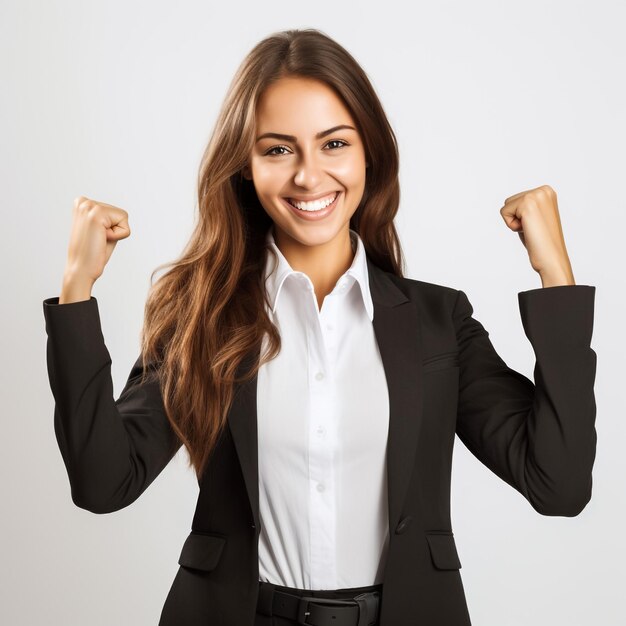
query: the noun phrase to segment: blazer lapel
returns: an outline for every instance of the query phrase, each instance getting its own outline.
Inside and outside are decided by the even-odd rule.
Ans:
[[[387,381],[389,400],[389,421],[387,462],[389,528],[391,533],[398,522],[414,462],[416,445],[422,418],[422,343],[419,313],[415,303],[408,298],[385,272],[372,263],[368,255],[367,260],[370,290],[374,307],[373,326]],[[228,422],[243,474],[255,525],[260,529],[258,479],[257,397],[257,375],[250,380],[236,385],[233,401],[228,417]],[[249,354],[239,367],[238,375],[242,375],[259,355]]]
[[[387,457],[388,505],[390,535],[397,525],[413,468],[418,435],[422,419],[422,345],[420,317],[415,303],[408,298],[385,272],[373,264],[368,257],[369,282],[374,308],[373,326],[386,376],[389,400],[389,423]]]

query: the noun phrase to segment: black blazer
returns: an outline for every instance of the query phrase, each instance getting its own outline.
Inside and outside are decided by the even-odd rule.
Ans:
[[[472,316],[473,308],[463,291],[423,281],[400,278],[375,266],[368,257],[369,280],[374,307],[374,328],[387,379],[390,404],[388,443],[388,504],[390,539],[381,605],[380,626],[423,624],[430,626],[468,626],[470,619],[460,573],[461,566],[450,518],[450,477],[455,434],[482,463],[523,495],[539,514],[552,516],[577,516],[590,500],[596,447],[594,382],[597,356],[591,347],[595,286],[579,285],[539,288],[517,293],[522,324],[536,356],[533,381],[507,366],[496,352],[483,325]],[[157,382],[138,384],[142,361],[138,358],[118,399],[114,401],[110,357],[102,335],[97,300],[92,299],[58,306],[58,297],[43,300],[47,337],[47,368],[55,401],[54,422],[56,436],[68,474],[74,504],[93,513],[110,513],[133,503],[160,473],[179,449],[165,415]],[[259,582],[258,543],[260,533],[255,379],[238,387],[226,427],[204,475],[198,478],[200,490],[190,532],[180,552],[179,567],[162,609],[159,626],[254,626]]]

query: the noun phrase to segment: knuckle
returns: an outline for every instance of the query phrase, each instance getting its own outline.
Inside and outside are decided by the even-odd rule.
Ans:
[[[96,203],[91,203],[90,205],[85,207],[86,217],[91,220],[94,220],[100,217],[101,211],[101,206]]]

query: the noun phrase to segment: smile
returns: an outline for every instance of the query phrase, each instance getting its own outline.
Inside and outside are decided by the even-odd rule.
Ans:
[[[335,192],[326,196],[313,201],[298,201],[292,198],[287,198],[288,202],[297,208],[302,210],[313,211],[320,210],[324,208],[333,202],[336,198],[339,192]]]
[[[341,195],[340,190],[323,198],[310,202],[297,202],[289,198],[281,198],[285,205],[295,214],[302,219],[309,220],[319,220],[324,218],[331,214],[336,206]]]

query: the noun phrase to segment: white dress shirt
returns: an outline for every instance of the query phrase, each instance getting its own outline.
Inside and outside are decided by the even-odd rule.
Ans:
[[[259,579],[279,585],[313,590],[358,587],[381,583],[389,541],[386,458],[389,417],[389,403],[386,379],[373,328],[373,307],[369,287],[365,250],[358,233],[349,229],[354,256],[352,266],[341,276],[319,310],[313,284],[305,273],[293,270],[276,245],[271,226],[266,239],[280,260],[275,269],[271,254],[267,254],[265,270],[266,288],[272,307],[267,312],[278,327],[282,341],[281,353],[259,369],[257,384],[259,494],[261,529],[259,541]]]

